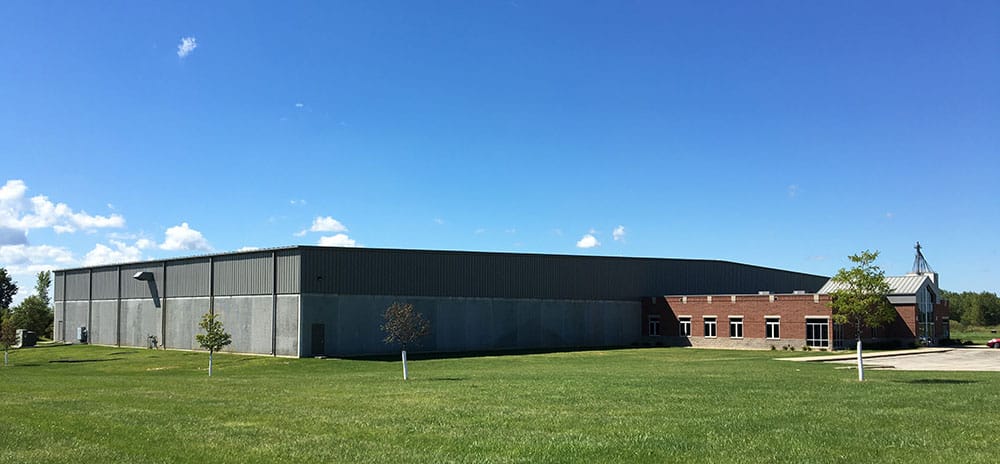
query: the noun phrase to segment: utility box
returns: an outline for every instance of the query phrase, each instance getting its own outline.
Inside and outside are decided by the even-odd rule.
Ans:
[[[87,327],[82,326],[77,328],[77,333],[76,338],[79,343],[87,343],[88,339],[88,332]]]
[[[37,337],[35,333],[31,331],[24,329],[18,329],[16,332],[16,348],[32,347],[36,345],[37,341]]]

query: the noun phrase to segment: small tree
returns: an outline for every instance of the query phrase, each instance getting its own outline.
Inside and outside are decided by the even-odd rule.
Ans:
[[[840,269],[832,280],[842,286],[831,293],[834,322],[853,326],[856,334],[859,382],[864,380],[862,349],[862,330],[867,327],[873,328],[880,327],[893,321],[897,315],[895,309],[886,297],[891,290],[885,279],[884,272],[874,263],[880,252],[866,250],[857,255],[848,256],[855,266],[849,269]]]
[[[50,271],[41,271],[37,274],[36,295],[43,300],[47,307],[51,305],[51,300],[49,294],[49,288],[51,285],[52,280]]]
[[[210,351],[208,375],[212,377],[213,359],[213,354],[222,348],[231,344],[231,334],[224,332],[223,323],[217,319],[217,315],[210,312],[204,315],[199,325],[205,332],[205,334],[196,334],[196,341],[204,348]]]
[[[12,309],[12,321],[16,328],[29,330],[40,336],[49,336],[49,331],[52,326],[53,313],[43,300],[36,295],[30,295],[18,305]]]
[[[8,366],[8,354],[11,348],[16,345],[16,330],[11,315],[5,311],[0,310],[0,348],[2,348],[4,352],[4,366]]]
[[[408,344],[416,344],[419,339],[429,334],[430,330],[430,324],[421,313],[415,312],[412,304],[403,304],[395,302],[386,309],[383,316],[384,324],[380,327],[386,334],[384,341],[388,344],[400,343],[401,347],[401,354],[403,365],[403,379],[408,380],[407,357],[406,349]]]

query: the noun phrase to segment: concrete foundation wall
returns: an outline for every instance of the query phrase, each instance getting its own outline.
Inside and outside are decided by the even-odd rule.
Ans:
[[[276,322],[277,322],[276,341],[276,354],[283,356],[299,356],[299,315],[300,299],[299,295],[279,295],[277,303]]]
[[[122,299],[121,304],[121,321],[120,328],[121,332],[120,345],[142,347],[147,346],[149,336],[154,334],[158,339],[161,335],[162,310],[153,299]]]
[[[272,296],[249,296],[215,297],[215,311],[227,332],[232,335],[232,344],[223,350],[233,352],[270,354],[272,350],[272,329],[273,325]]]
[[[91,318],[90,337],[90,343],[105,345],[115,345],[117,342],[117,300],[100,300],[93,302]],[[74,336],[67,332],[68,337]]]
[[[65,326],[65,333],[66,341],[72,342],[76,342],[77,327],[84,327],[88,326],[88,301],[68,301],[64,303],[65,311],[64,320]],[[58,328],[54,326],[54,331]]]
[[[301,356],[325,355],[340,356],[393,353],[399,348],[385,344],[380,327],[384,310],[395,301],[411,304],[431,322],[431,335],[422,340],[416,351],[445,352],[488,350],[616,346],[630,345],[639,341],[641,335],[634,329],[639,325],[641,309],[640,302],[436,297],[369,296],[305,294],[302,298]],[[325,346],[322,354],[313,350],[313,324],[322,324]]]
[[[161,342],[165,347],[175,349],[197,349],[198,345],[195,340],[195,336],[200,330],[198,326],[202,317],[210,308],[210,297],[176,297],[165,299],[166,319],[165,330]]]

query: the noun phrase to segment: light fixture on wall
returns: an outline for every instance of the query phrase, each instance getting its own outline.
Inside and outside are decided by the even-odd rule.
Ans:
[[[151,281],[155,278],[152,272],[142,271],[143,272],[138,272],[133,275],[133,278],[140,281]]]

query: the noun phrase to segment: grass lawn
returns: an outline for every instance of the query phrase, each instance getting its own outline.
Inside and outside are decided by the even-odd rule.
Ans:
[[[953,323],[950,335],[952,339],[970,340],[975,344],[984,344],[991,339],[1000,337],[1000,326],[985,327],[975,326],[965,326],[958,323]]]
[[[856,373],[828,364],[774,361],[772,357],[809,354],[660,348],[411,361],[411,381],[402,382],[399,362],[301,359],[216,355],[215,377],[206,376],[207,354],[88,346],[63,346],[21,350],[10,355],[14,365],[0,370],[0,462],[121,462],[144,463],[191,462],[233,463],[270,462],[981,462],[995,461],[1000,427],[1000,377],[996,373],[868,371],[866,383],[856,382]]]

